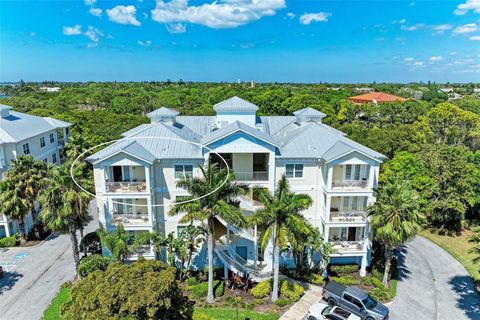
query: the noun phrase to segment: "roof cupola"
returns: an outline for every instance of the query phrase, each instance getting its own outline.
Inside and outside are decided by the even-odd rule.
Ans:
[[[162,107],[149,113],[146,115],[151,119],[151,123],[163,122],[167,123],[172,124],[172,125],[176,123],[176,118],[179,114],[179,112],[175,110],[164,107]]]

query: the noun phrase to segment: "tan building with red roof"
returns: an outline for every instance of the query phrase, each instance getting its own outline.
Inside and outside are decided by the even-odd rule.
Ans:
[[[407,100],[406,98],[401,97],[381,92],[371,92],[365,94],[349,97],[348,99],[355,104],[361,104],[370,103],[379,104],[387,102],[393,102],[398,101],[403,102]]]

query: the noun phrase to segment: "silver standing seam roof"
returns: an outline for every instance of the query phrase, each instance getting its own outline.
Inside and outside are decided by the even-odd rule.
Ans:
[[[323,159],[328,162],[354,151],[359,152],[380,162],[384,160],[385,156],[346,137],[344,133],[314,119],[322,118],[324,114],[312,108],[307,108],[294,112],[295,116],[263,116],[257,117],[257,127],[252,127],[242,122],[236,121],[222,128],[216,129],[216,116],[176,116],[176,123],[156,122],[149,124],[143,124],[124,133],[125,141],[120,140],[87,158],[90,162],[99,162],[123,150],[128,153],[136,152],[135,155],[149,162],[153,159],[203,159],[202,145],[208,145],[214,142],[232,135],[239,131],[277,147],[277,158],[304,158]],[[241,108],[255,110],[256,106],[237,97],[233,97],[214,106],[214,110],[221,111],[227,110],[237,111]],[[297,124],[298,115],[308,117],[312,116],[312,120]],[[176,111],[165,108],[159,113],[169,112],[173,115]],[[136,142],[135,146],[132,141]]]
[[[0,118],[0,143],[17,143],[22,141],[45,133],[55,129],[61,129],[70,127],[71,123],[48,117],[41,117],[10,110],[8,116],[4,118]],[[7,106],[1,105],[2,108],[11,108]]]
[[[233,112],[256,112],[259,108],[259,107],[252,103],[236,96],[233,97],[221,102],[214,105],[213,109],[218,112],[230,111]]]

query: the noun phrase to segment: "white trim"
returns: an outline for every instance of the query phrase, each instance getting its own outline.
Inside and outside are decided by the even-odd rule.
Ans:
[[[96,165],[119,154],[119,153],[123,153],[127,155],[131,156],[142,161],[151,165],[154,161],[151,162],[138,156],[125,151],[125,150],[121,149],[123,150],[118,150],[118,151],[110,155],[95,161],[91,164]]]
[[[383,160],[381,160],[377,158],[371,156],[355,148],[347,152],[329,160],[328,161],[326,160],[327,163],[330,163],[334,161],[351,153],[356,152],[357,152],[379,163],[383,163]]]
[[[254,135],[240,128],[239,128],[234,131],[227,133],[210,141],[207,141],[204,145],[204,146],[208,146],[217,141],[223,139],[240,131],[252,137],[262,141],[268,144],[277,148],[279,148],[279,145],[275,144],[274,144],[271,142]]]

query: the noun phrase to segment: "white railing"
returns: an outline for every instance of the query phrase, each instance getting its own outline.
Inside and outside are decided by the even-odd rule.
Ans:
[[[240,201],[240,207],[248,210],[252,210],[254,211],[264,206],[263,205],[261,202],[252,199],[252,198],[245,195],[241,195],[237,197]]]
[[[240,228],[229,224],[223,219],[217,216],[217,220],[222,223],[225,227],[230,228],[231,231],[239,236],[244,238],[250,240],[254,241],[255,237],[255,233],[254,228]]]
[[[236,260],[235,256],[232,256],[230,252],[227,247],[219,242],[216,243],[215,251],[219,257],[222,262],[227,264],[228,267],[234,271],[239,272],[244,274],[248,274],[257,280],[267,279],[273,277],[273,272],[258,270],[251,267],[245,264],[240,261]]]
[[[6,215],[2,214],[0,214],[0,222],[7,222],[8,221],[8,217],[7,219]]]
[[[368,184],[368,180],[334,180],[332,183],[332,188],[367,188]]]
[[[330,241],[332,244],[334,249],[336,249],[341,252],[359,251],[363,251],[363,247],[364,241]]]
[[[116,224],[121,223],[124,225],[130,225],[145,224],[149,222],[148,214],[122,214],[112,213],[110,217],[110,220],[111,224]]]
[[[359,211],[331,211],[330,214],[330,221],[333,222],[364,222],[366,219],[367,215],[366,210],[361,210]]]
[[[107,192],[112,193],[127,193],[146,192],[147,188],[146,181],[141,181],[143,182],[106,182],[106,186]]]
[[[268,172],[264,171],[241,172],[239,172],[235,171],[235,180],[240,181],[268,181]]]

